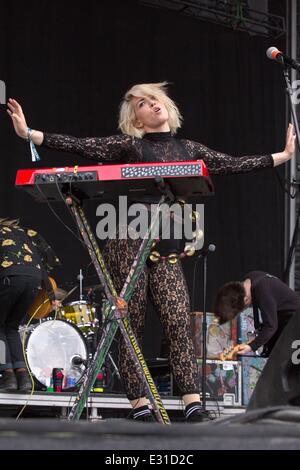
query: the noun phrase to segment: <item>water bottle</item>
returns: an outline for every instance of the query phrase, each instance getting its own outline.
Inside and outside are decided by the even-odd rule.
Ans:
[[[53,392],[53,375],[50,376],[52,377],[47,378],[47,392]]]
[[[67,383],[66,388],[71,389],[75,388],[76,382],[76,378],[73,376],[68,376],[67,379]]]
[[[62,392],[62,388],[63,378],[64,376],[62,371],[64,370],[61,368],[53,368],[52,372],[53,382],[53,391],[56,392]]]

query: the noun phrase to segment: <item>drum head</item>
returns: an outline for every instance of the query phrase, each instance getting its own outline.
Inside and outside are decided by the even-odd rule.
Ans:
[[[62,320],[45,320],[33,329],[27,338],[26,345],[26,354],[29,367],[37,382],[43,386],[50,387],[52,376],[52,370],[55,368],[62,368],[64,377],[63,382],[63,388],[69,388],[71,383],[73,387],[81,378],[85,369],[85,364],[75,365],[73,362],[74,356],[79,356],[82,360],[86,361],[88,357],[87,348],[84,337],[76,326]]]

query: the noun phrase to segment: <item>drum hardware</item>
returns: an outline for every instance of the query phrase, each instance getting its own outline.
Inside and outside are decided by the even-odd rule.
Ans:
[[[113,367],[114,373],[121,382],[121,374],[120,376],[119,370],[111,354],[111,353],[108,352],[108,357]]]
[[[78,281],[79,279],[80,291],[80,301],[84,300],[83,299],[83,292],[82,283],[83,279],[82,270],[81,268],[79,274],[77,277]]]

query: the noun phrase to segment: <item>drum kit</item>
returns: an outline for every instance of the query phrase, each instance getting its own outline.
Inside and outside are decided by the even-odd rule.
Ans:
[[[74,289],[68,293],[58,288],[54,290],[56,299],[60,301],[60,305],[55,311],[51,309],[44,309],[45,316],[37,315],[38,321],[33,324],[19,327],[22,340],[24,337],[24,346],[28,367],[39,388],[51,390],[52,382],[52,370],[58,368],[63,369],[63,382],[62,386],[64,390],[72,390],[80,382],[97,345],[99,329],[99,321],[97,317],[97,307],[100,305],[84,299],[81,278],[80,287],[80,300],[68,303],[63,306],[62,304]],[[95,290],[99,289],[99,285],[85,288],[88,299]],[[29,315],[33,312],[31,308]]]

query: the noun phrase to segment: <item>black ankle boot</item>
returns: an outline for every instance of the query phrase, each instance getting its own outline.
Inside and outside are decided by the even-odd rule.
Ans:
[[[200,402],[193,402],[186,406],[185,413],[186,421],[190,423],[199,423],[212,420],[213,419],[208,411],[205,410],[204,411]]]
[[[20,391],[31,391],[32,389],[32,383],[28,372],[27,370],[25,371],[16,371],[16,375],[18,387],[19,392]]]
[[[4,371],[3,374],[3,375],[0,379],[0,392],[12,391],[16,391],[18,389],[17,380],[14,372],[8,372]]]

